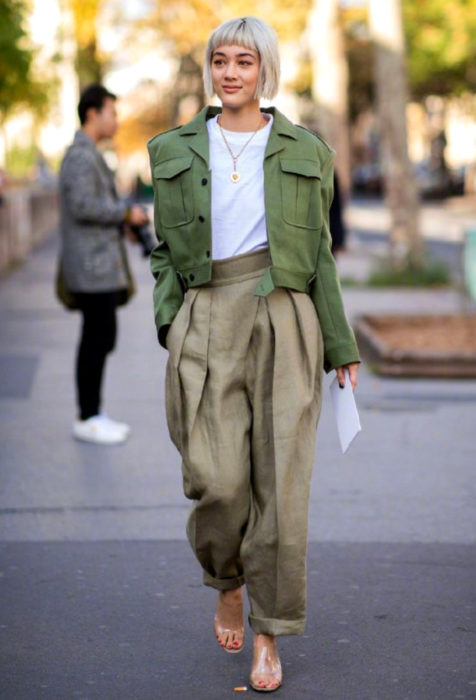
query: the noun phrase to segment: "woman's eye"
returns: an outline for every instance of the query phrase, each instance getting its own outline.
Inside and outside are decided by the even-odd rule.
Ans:
[[[218,66],[222,65],[223,64],[223,60],[219,59],[217,59],[213,61],[213,65]]]

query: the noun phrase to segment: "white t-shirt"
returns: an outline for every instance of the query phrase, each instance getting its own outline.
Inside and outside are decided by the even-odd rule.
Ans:
[[[263,161],[265,150],[272,126],[273,119],[272,115],[266,115],[269,119],[267,125],[258,131],[239,157],[236,164],[236,170],[240,175],[240,180],[235,183],[231,181],[231,174],[234,170],[232,158],[225,144],[216,117],[207,121],[210,147],[210,168],[212,173],[211,194],[212,238],[212,258],[216,260],[230,257],[258,250],[268,246],[265,216]],[[252,132],[234,132],[223,130],[233,154],[238,154],[245,143],[251,137]]]

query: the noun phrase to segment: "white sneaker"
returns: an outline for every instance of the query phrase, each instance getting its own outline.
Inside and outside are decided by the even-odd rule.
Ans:
[[[127,439],[127,433],[123,430],[119,429],[115,424],[105,420],[102,416],[96,415],[88,419],[75,421],[73,425],[73,436],[79,440],[93,443],[106,445],[121,444]]]
[[[116,421],[112,419],[106,414],[101,413],[96,416],[109,425],[116,428],[121,431],[125,432],[126,438],[130,434],[131,430],[130,426],[123,422]]]

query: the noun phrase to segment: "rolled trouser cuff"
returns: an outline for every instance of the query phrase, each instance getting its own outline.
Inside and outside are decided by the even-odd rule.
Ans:
[[[293,620],[289,620],[272,618],[259,618],[249,614],[249,623],[255,634],[264,634],[272,636],[293,635],[301,635],[304,631],[306,622],[305,618]]]
[[[244,583],[244,576],[240,576],[232,578],[220,579],[211,576],[208,572],[204,571],[203,574],[203,584],[209,586],[221,591],[232,590],[241,587]]]

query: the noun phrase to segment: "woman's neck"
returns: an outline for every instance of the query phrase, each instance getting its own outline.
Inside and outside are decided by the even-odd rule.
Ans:
[[[267,123],[261,112],[258,100],[256,103],[241,109],[234,109],[224,106],[222,108],[222,112],[219,118],[219,122],[222,128],[226,130],[240,132],[251,132],[263,127]]]

